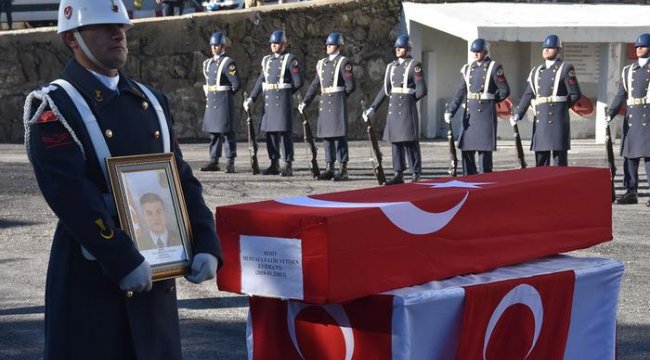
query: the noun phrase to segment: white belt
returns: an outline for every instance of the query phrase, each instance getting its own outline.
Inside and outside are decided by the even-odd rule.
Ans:
[[[544,97],[536,97],[535,99],[535,103],[538,104],[550,103],[561,102],[566,102],[568,98],[567,96],[548,96]]]
[[[334,93],[341,92],[345,91],[345,87],[325,87],[321,89],[321,93],[324,94]]]
[[[467,95],[467,99],[470,100],[494,100],[495,98],[495,94],[475,93],[468,92]]]
[[[648,103],[649,102],[647,98],[637,98],[629,97],[627,100],[627,105],[644,105]]]
[[[274,84],[264,83],[266,82],[262,83],[262,87],[264,91],[273,90],[275,90],[292,89],[294,85],[286,83]]]
[[[415,94],[415,89],[407,88],[406,89],[399,87],[395,87],[391,89],[391,93],[394,94],[408,94],[410,95]]]
[[[231,86],[225,85],[210,85],[205,87],[207,91],[216,92],[230,91],[232,90]]]

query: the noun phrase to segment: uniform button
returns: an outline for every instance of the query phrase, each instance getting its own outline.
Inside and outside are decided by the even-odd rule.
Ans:
[[[400,94],[399,99],[403,99],[403,95],[402,97]]]
[[[548,115],[551,116],[554,114],[551,112],[550,111]]]
[[[134,294],[133,291],[127,291],[125,295],[128,298],[132,298]]]
[[[279,96],[276,96],[276,99],[279,99]]]
[[[267,95],[266,94],[265,99],[268,99],[270,97]]]
[[[105,131],[105,135],[107,138],[111,138],[113,137],[113,133],[111,129],[106,129]]]
[[[539,123],[539,120],[536,120],[537,123]]]
[[[323,111],[323,108],[319,108],[319,111]]]
[[[552,120],[548,120],[548,123],[551,124],[554,122]]]
[[[633,114],[631,114],[630,113],[629,118],[632,118],[633,116]],[[630,107],[632,107],[631,105]]]
[[[402,115],[402,112],[399,112],[398,115]]]
[[[143,101],[141,107],[142,105],[143,110],[147,110],[149,106],[148,102],[147,101]]]
[[[331,112],[333,110],[329,109],[328,108],[328,112]]]
[[[393,114],[391,113],[393,112],[389,111],[389,115]]]
[[[401,108],[402,104],[401,103],[398,104]]]
[[[175,286],[171,285],[173,286],[170,286],[167,290],[167,292],[171,294],[172,293],[175,291]]]
[[[153,138],[157,140],[160,138],[160,133],[157,129],[153,134]]]
[[[476,110],[479,112],[483,112],[482,111],[480,108]]]

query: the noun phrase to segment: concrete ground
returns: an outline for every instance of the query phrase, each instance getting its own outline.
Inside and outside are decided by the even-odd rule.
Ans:
[[[0,313],[0,359],[11,360],[42,359],[43,353],[44,284],[50,246],[56,219],[40,194],[22,145],[0,144]],[[624,261],[626,267],[620,296],[618,319],[618,360],[650,359],[650,238],[650,209],[645,206],[649,190],[643,174],[640,205],[613,206],[614,241],[572,254],[583,256],[604,256]],[[236,174],[203,173],[197,170],[207,157],[207,144],[183,144],[182,149],[186,159],[196,171],[197,176],[204,186],[206,200],[211,208],[231,204],[256,201],[302,194],[313,194],[377,186],[368,161],[370,152],[366,141],[351,142],[350,181],[339,183],[312,180],[309,174],[304,144],[296,143],[295,177],[291,178],[252,176],[249,171],[246,144],[239,144],[239,157]],[[178,283],[183,352],[185,359],[246,359],[245,334],[247,300],[244,296],[218,291],[214,283],[195,285],[181,279]],[[448,157],[447,143],[443,141],[422,143],[424,172],[423,179],[446,176]],[[606,166],[604,146],[589,140],[574,141],[569,156],[571,166]],[[495,153],[495,171],[516,168],[513,143],[509,141],[499,141],[499,151]],[[617,193],[622,194],[622,160],[618,159]],[[390,168],[390,147],[384,142],[385,167]],[[263,168],[269,165],[262,143],[259,159]],[[528,164],[533,164],[533,153],[526,151]]]

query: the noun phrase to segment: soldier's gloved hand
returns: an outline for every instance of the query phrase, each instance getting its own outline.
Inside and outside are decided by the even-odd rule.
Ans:
[[[444,121],[448,124],[450,124],[452,119],[452,117],[451,113],[447,112],[445,112],[444,115]]]
[[[119,285],[120,289],[124,291],[132,291],[137,292],[150,291],[152,287],[152,271],[150,266],[145,259],[141,264],[120,280]]]
[[[206,280],[215,278],[218,265],[219,261],[216,257],[208,253],[197,253],[194,257],[192,262],[191,269],[191,274],[185,277],[187,280],[193,283],[197,284]]]
[[[301,114],[303,113],[306,106],[307,105],[303,102],[302,102],[298,104],[298,110]]]
[[[252,103],[252,99],[250,98],[248,98],[244,101],[243,106],[244,110],[247,112],[248,112],[250,108],[250,104]]]
[[[606,122],[606,126],[610,126],[612,121],[613,121],[613,116],[608,115],[607,114],[605,118]]]
[[[375,112],[374,108],[373,107],[369,107],[362,115],[363,119],[366,122],[368,122],[370,118],[372,118]]]
[[[520,120],[519,115],[515,114],[510,117],[510,123],[513,127],[518,123],[516,122]]]

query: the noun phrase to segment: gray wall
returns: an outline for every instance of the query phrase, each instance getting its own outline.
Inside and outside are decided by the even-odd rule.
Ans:
[[[341,31],[346,39],[345,55],[351,57],[354,62],[358,88],[349,101],[350,128],[351,138],[365,138],[365,129],[360,119],[360,100],[371,102],[380,88],[386,64],[393,59],[392,45],[398,32],[400,0],[314,0],[309,2],[261,7],[248,10],[194,14],[181,17],[138,20],[128,34],[129,57],[125,72],[137,80],[148,83],[161,90],[169,97],[175,121],[174,128],[179,138],[192,139],[205,138],[207,134],[200,132],[205,102],[201,87],[204,80],[201,68],[202,61],[211,56],[208,41],[211,33],[218,30],[225,31],[234,43],[229,53],[238,63],[245,90],[250,91],[259,72],[261,58],[269,52],[268,37],[274,29],[285,28],[289,39],[290,51],[302,61],[307,84],[300,91],[303,95],[315,74],[315,65],[318,59],[325,56],[323,41],[331,31]],[[23,142],[23,128],[22,115],[24,99],[29,92],[56,79],[70,55],[53,27],[0,33],[0,50],[2,54],[0,70],[0,142]],[[315,120],[317,106],[310,106],[308,116]],[[383,128],[384,108],[377,118],[379,128]],[[243,121],[237,135],[245,140]],[[254,111],[259,114],[263,101],[258,101]],[[237,103],[242,104],[242,90],[237,96]],[[301,136],[301,127],[297,121],[294,127]]]

